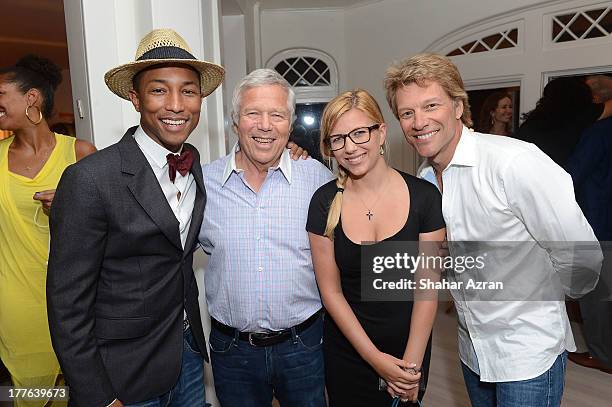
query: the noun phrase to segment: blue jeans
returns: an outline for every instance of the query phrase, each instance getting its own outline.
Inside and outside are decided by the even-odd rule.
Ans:
[[[158,397],[135,404],[126,405],[125,407],[165,407],[169,406],[178,407],[202,407],[206,405],[205,401],[204,380],[204,360],[194,339],[190,327],[184,333],[182,361],[182,366],[177,383],[166,393]]]
[[[211,332],[209,341],[211,353],[211,361],[217,397],[223,407],[270,407],[274,395],[279,401],[282,407],[325,407],[324,382],[324,362],[322,348],[323,320],[320,318],[308,328],[297,335],[294,330],[291,338],[281,343],[266,347],[256,347],[243,340],[222,333],[213,326]]]
[[[552,367],[541,375],[532,379],[519,381],[490,383],[480,381],[480,377],[462,362],[463,374],[469,396],[473,407],[556,407],[560,406],[563,393],[567,356],[567,351],[557,357]]]

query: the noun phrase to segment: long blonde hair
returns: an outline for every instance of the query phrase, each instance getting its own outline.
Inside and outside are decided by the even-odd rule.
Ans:
[[[366,91],[362,89],[356,89],[344,93],[331,100],[326,106],[323,112],[321,120],[321,127],[320,148],[322,155],[325,159],[330,159],[333,155],[327,143],[332,130],[341,116],[348,111],[352,109],[358,109],[364,113],[377,123],[384,123],[384,119],[379,106],[375,99]],[[345,187],[348,176],[348,172],[342,166],[338,165],[338,172],[336,183],[338,189],[330,206],[324,235],[332,240],[334,239],[334,231],[339,222],[341,212],[343,192]]]

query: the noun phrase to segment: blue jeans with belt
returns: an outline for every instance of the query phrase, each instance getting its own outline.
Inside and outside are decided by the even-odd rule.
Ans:
[[[532,379],[518,381],[490,383],[480,381],[480,377],[462,362],[463,373],[469,396],[473,407],[556,407],[560,406],[563,393],[567,356],[567,352],[560,354],[550,369],[539,376]]]
[[[182,363],[180,374],[177,382],[170,391],[158,397],[135,404],[126,405],[125,407],[206,407],[205,399],[204,380],[204,360],[194,339],[190,328],[187,328],[184,332]]]
[[[278,344],[264,347],[253,346],[246,340],[239,339],[237,333],[233,336],[222,333],[213,325],[209,340],[212,367],[217,397],[223,407],[270,407],[275,396],[283,407],[325,407],[324,382],[324,362],[322,348],[323,322],[320,317],[316,322],[300,333],[293,330],[290,338]]]

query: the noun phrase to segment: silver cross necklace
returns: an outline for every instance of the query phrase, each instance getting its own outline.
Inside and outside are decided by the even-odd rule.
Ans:
[[[387,179],[383,188],[382,187],[378,196],[371,206],[366,205],[365,201],[363,200],[359,194],[356,194],[362,204],[367,210],[367,211],[364,216],[367,216],[369,221],[371,221],[375,214],[371,211],[376,207],[376,205],[382,196],[388,183],[388,179]]]

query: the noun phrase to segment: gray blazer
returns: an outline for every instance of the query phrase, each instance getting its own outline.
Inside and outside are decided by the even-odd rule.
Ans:
[[[47,281],[48,316],[52,341],[70,392],[70,406],[106,406],[116,398],[125,403],[141,402],[167,392],[175,384],[181,369],[183,345],[183,308],[187,313],[195,339],[207,361],[205,338],[202,329],[198,301],[198,291],[192,267],[192,258],[202,220],[206,198],[198,152],[193,146],[185,144],[184,148],[191,149],[195,157],[191,171],[198,186],[191,224],[184,251],[181,244],[178,223],[149,164],[133,138],[134,127],[128,130],[121,141],[90,156],[67,168],[58,185],[50,216],[51,243]]]

